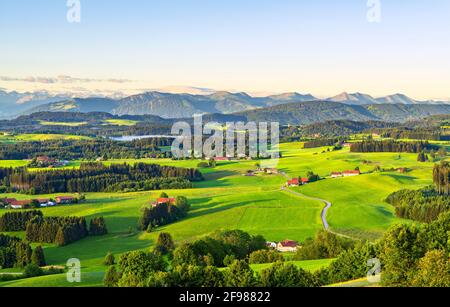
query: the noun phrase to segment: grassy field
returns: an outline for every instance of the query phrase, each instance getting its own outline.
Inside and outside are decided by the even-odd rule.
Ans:
[[[337,152],[328,152],[322,153],[323,149],[295,150],[293,144],[282,145],[285,153],[279,167],[292,176],[304,176],[307,171],[314,171],[324,178],[329,176],[332,171],[339,171],[352,170],[359,167],[363,173],[361,176],[350,178],[326,179],[303,187],[293,188],[298,192],[311,196],[322,198],[332,202],[333,206],[328,215],[328,220],[333,230],[353,236],[371,239],[378,238],[389,226],[400,221],[395,217],[393,208],[384,201],[387,196],[393,192],[402,189],[416,189],[432,184],[432,171],[433,163],[417,163],[417,154],[373,153],[364,154],[350,153],[348,148]],[[397,172],[370,173],[377,166],[387,169],[405,167],[413,170],[405,175]]]
[[[108,119],[110,120],[105,120],[104,123],[109,125],[122,126],[134,126],[139,122],[137,121],[132,120],[118,119]]]
[[[65,247],[45,245],[45,254],[49,265],[64,265],[69,258],[80,258],[86,279],[80,286],[100,285],[104,270],[102,259],[110,251],[117,255],[132,250],[146,250],[152,247],[160,231],[171,233],[178,244],[196,239],[219,229],[240,229],[265,236],[267,240],[276,241],[288,239],[303,241],[323,228],[320,217],[323,206],[320,202],[292,195],[279,189],[287,180],[281,176],[260,175],[253,177],[242,176],[246,171],[255,168],[255,161],[219,162],[215,169],[201,169],[207,180],[195,184],[195,189],[166,191],[172,196],[186,195],[192,203],[192,210],[187,218],[179,222],[165,226],[150,234],[136,231],[140,208],[157,197],[161,191],[133,193],[87,193],[87,202],[83,204],[42,209],[46,216],[85,216],[88,220],[97,216],[104,216],[110,233],[103,237],[90,237]],[[355,154],[346,149],[329,153],[326,148],[302,149],[301,143],[281,144],[283,155],[278,167],[290,176],[304,176],[307,171],[313,171],[327,179],[296,189],[299,193],[331,200],[334,206],[329,210],[328,220],[333,230],[349,234],[356,237],[374,239],[380,237],[389,226],[403,221],[395,217],[393,210],[384,200],[391,192],[404,188],[416,189],[431,184],[432,163],[417,163],[415,154]],[[58,285],[69,286],[65,281],[65,277],[57,275],[0,284],[7,286],[39,285],[44,286]],[[326,178],[334,171],[343,171],[360,167],[364,174],[358,177],[334,179]],[[143,162],[184,167],[196,167],[199,161],[147,160]],[[394,172],[370,173],[376,165],[385,168],[407,167],[413,171],[406,174]],[[21,161],[0,161],[0,166],[20,166]],[[114,160],[105,163],[134,163],[143,160]],[[304,267],[313,270],[324,264],[320,261]],[[4,196],[27,199],[26,195],[9,194]],[[14,235],[24,236],[20,233]]]
[[[289,263],[293,264],[299,268],[303,269],[307,271],[314,272],[329,266],[333,260],[334,259],[322,259],[324,260],[320,260],[298,261],[289,261],[285,263]],[[259,272],[272,266],[274,264],[259,264],[257,265],[251,265],[251,267],[255,272]]]
[[[40,121],[40,124],[46,126],[60,126],[75,127],[79,127],[87,124],[87,122],[56,122],[44,121]]]
[[[61,140],[86,140],[90,139],[89,137],[73,135],[53,134],[22,134],[18,135],[0,134],[0,143],[6,143],[27,142],[38,141]]]

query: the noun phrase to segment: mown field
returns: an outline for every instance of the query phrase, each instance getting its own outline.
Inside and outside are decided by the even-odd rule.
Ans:
[[[80,258],[82,265],[83,282],[76,286],[100,286],[105,268],[102,264],[104,256],[110,251],[117,255],[132,250],[143,250],[151,248],[160,232],[170,232],[178,244],[201,237],[219,229],[241,229],[254,234],[261,234],[269,241],[280,241],[286,239],[302,241],[312,236],[323,227],[320,216],[324,203],[296,196],[280,190],[286,179],[280,175],[260,175],[253,177],[242,176],[246,171],[255,168],[255,161],[221,162],[213,169],[201,169],[207,180],[196,184],[194,189],[166,191],[172,196],[186,195],[192,203],[192,210],[185,220],[163,227],[150,234],[136,231],[136,227],[142,206],[158,197],[161,191],[133,193],[86,193],[87,201],[83,204],[42,209],[46,216],[85,216],[88,220],[97,216],[104,216],[110,233],[103,237],[90,237],[65,247],[45,246],[45,254],[49,265],[64,265],[69,258]],[[313,149],[303,149],[300,143],[281,144],[283,155],[278,167],[290,177],[304,176],[310,169],[325,178],[333,171],[342,171],[359,167],[364,174],[354,178],[326,179],[294,190],[309,196],[314,196],[333,201],[333,206],[328,213],[328,220],[333,230],[361,238],[376,239],[390,226],[402,221],[395,217],[393,209],[383,201],[391,192],[404,188],[419,188],[431,184],[432,163],[418,163],[416,154],[353,154],[347,149],[328,153],[327,148]],[[3,283],[0,286],[68,286],[64,274]],[[145,162],[186,167],[196,167],[199,161],[145,160]],[[369,173],[377,165],[384,168],[408,167],[413,170],[405,175],[395,172],[379,173]],[[22,161],[0,161],[0,166],[20,166]],[[313,270],[328,264],[327,260],[304,267]],[[26,195],[10,194],[4,196],[27,199]],[[107,161],[107,163],[127,162],[134,163],[138,160]]]

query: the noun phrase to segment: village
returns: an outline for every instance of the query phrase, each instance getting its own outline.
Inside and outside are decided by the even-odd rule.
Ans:
[[[66,205],[75,204],[85,199],[84,196],[80,196],[79,198],[71,196],[58,196],[54,199],[40,198],[36,199],[18,200],[14,198],[10,198],[0,199],[0,208],[18,210],[23,209],[42,208],[53,207],[61,205]]]

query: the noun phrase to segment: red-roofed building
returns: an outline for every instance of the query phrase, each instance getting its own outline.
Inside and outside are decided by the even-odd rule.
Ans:
[[[355,170],[353,171],[347,171],[343,172],[343,176],[346,177],[352,177],[361,175],[361,172],[359,170]]]
[[[307,178],[301,178],[301,181],[302,185],[308,184],[309,183],[309,179]]]
[[[280,252],[293,252],[297,251],[299,245],[298,242],[291,240],[287,240],[280,242],[277,246],[277,250]]]
[[[59,196],[55,198],[56,202],[59,204],[70,204],[74,202],[75,201],[75,197],[71,196]]]
[[[13,209],[23,209],[31,205],[32,203],[32,201],[30,200],[25,200],[17,201],[17,200],[10,203],[10,207]]]
[[[6,198],[2,200],[2,202],[9,205],[10,204],[16,201],[18,201],[14,198]]]
[[[288,181],[287,184],[288,187],[292,187],[299,186],[300,184],[300,180],[298,178],[294,178],[294,179]]]
[[[336,178],[343,177],[343,173],[341,172],[334,172],[332,173],[331,174],[331,178]]]
[[[169,204],[174,205],[176,203],[176,199],[174,198],[158,198],[153,204],[152,202],[152,206],[155,207],[159,205],[165,204]]]

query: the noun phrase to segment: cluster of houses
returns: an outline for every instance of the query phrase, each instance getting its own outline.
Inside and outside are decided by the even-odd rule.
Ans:
[[[283,241],[278,243],[274,242],[267,242],[267,247],[278,251],[279,252],[285,253],[290,252],[296,252],[300,247],[299,243],[295,241],[291,240],[285,240]]]
[[[5,206],[5,208],[14,209],[27,209],[31,208],[34,204],[38,204],[40,208],[53,207],[58,205],[67,204],[71,204],[75,202],[77,198],[70,196],[59,196],[54,199],[56,200],[46,199],[38,199],[22,200],[18,200],[14,198],[8,198],[0,200]]]
[[[297,187],[299,186],[308,184],[310,182],[308,178],[294,178],[292,179],[287,181],[287,187]]]
[[[331,174],[331,178],[349,177],[353,177],[361,175],[361,172],[358,170],[347,170],[349,171],[339,172],[332,172]]]
[[[65,161],[59,160],[45,156],[41,156],[36,158],[32,161],[32,164],[36,164],[33,166],[40,167],[45,167],[50,168],[63,167],[68,165],[69,163],[69,161]]]

